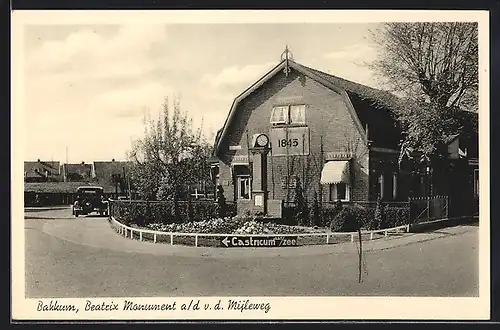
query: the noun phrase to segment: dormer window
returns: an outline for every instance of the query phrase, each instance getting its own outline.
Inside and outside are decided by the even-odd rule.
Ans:
[[[271,118],[271,124],[275,125],[284,124],[282,125],[291,124],[305,124],[305,105],[287,105],[285,106],[275,106],[272,111]]]

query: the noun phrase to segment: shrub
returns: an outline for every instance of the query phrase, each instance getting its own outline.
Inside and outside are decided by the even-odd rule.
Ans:
[[[375,230],[395,227],[407,224],[409,216],[410,211],[409,207],[395,207],[381,204],[378,207],[364,208],[363,215],[361,216],[363,228],[367,230]]]
[[[364,214],[363,211],[365,210],[358,205],[350,205],[342,208],[336,215],[330,224],[330,229],[335,232],[349,232],[356,231],[360,228],[361,224],[361,218]]]
[[[283,205],[282,212],[282,218],[280,219],[280,223],[282,224],[291,225],[295,224],[295,219],[296,207],[294,204],[290,203],[286,203]]]
[[[375,220],[375,214],[376,208],[370,207],[365,207],[362,212],[358,212],[360,213],[359,215],[362,228],[366,230],[374,230],[378,228],[377,224]]]
[[[388,207],[387,205],[385,212],[386,223],[385,223],[383,228],[397,227],[398,226],[406,225],[409,223],[409,219],[410,211],[408,207]]]
[[[187,222],[195,221],[194,216],[195,212],[194,211],[192,200],[190,195],[189,193],[187,204]]]
[[[322,223],[322,218],[320,212],[319,202],[318,198],[317,193],[315,190],[314,193],[312,206],[310,209],[309,221],[311,226],[323,226],[326,225]]]
[[[324,205],[322,209],[320,210],[321,220],[322,225],[325,225],[330,226],[331,223],[340,212],[342,209],[342,205],[338,203],[337,203],[333,205]]]
[[[309,213],[307,203],[304,197],[304,191],[300,182],[297,178],[297,181],[294,193],[294,203],[295,207],[294,218],[295,219],[294,224],[299,225],[305,225],[308,223],[308,219]]]
[[[223,218],[226,216],[227,210],[226,199],[225,199],[223,187],[220,184],[217,188],[216,198],[217,204],[217,213],[219,218]]]
[[[209,201],[181,201],[177,202],[171,201],[153,202],[133,201],[135,202],[121,201],[113,201],[111,204],[111,215],[118,219],[126,225],[134,224],[141,226],[146,226],[152,223],[166,224],[175,223],[184,223],[192,221],[198,221],[209,220],[214,218],[218,218],[218,206],[215,202]],[[231,213],[232,217],[235,213]]]
[[[371,229],[375,230],[380,229],[383,224],[385,224],[385,220],[384,209],[385,209],[383,206],[380,198],[378,198],[377,201],[375,210],[374,219],[372,223]]]

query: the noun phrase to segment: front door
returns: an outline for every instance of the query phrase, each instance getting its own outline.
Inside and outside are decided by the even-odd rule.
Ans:
[[[237,199],[251,199],[251,185],[250,176],[244,175],[240,175],[236,177],[236,181],[237,189],[236,188],[237,194]]]

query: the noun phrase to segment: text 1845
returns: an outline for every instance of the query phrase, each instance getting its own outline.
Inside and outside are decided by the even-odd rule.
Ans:
[[[292,139],[279,139],[278,142],[278,147],[297,147],[299,144],[298,138],[294,138]]]

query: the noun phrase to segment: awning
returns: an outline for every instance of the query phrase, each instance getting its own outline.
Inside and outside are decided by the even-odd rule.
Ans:
[[[328,161],[324,166],[321,175],[321,184],[333,184],[341,182],[349,183],[349,160],[337,160],[335,161]]]

